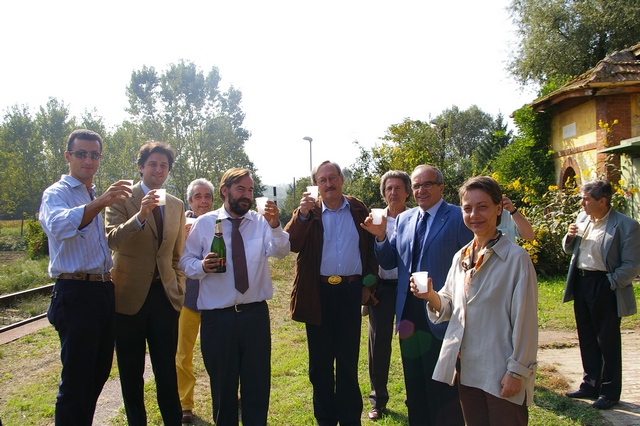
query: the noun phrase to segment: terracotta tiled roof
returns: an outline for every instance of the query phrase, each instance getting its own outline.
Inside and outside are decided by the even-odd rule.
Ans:
[[[534,101],[531,105],[537,111],[543,110],[547,107],[569,99],[615,93],[630,86],[640,86],[640,43],[609,55],[597,63],[595,67],[574,79],[555,91]]]

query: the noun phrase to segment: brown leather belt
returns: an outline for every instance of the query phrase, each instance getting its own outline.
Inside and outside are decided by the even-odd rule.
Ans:
[[[340,276],[336,275],[331,275],[333,276],[320,276],[320,280],[324,283],[328,283],[332,285],[336,285],[342,283],[343,281],[350,282],[356,281],[361,279],[361,275]]]
[[[607,272],[608,271],[592,270],[577,269],[578,274],[581,276],[594,276],[599,277],[606,276]]]
[[[111,281],[111,273],[99,274],[77,273],[64,273],[60,274],[57,278],[67,280],[92,281],[106,282]]]

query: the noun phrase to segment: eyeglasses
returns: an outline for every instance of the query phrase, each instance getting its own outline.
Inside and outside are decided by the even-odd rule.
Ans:
[[[338,180],[338,176],[331,176],[328,178],[322,178],[317,181],[318,185],[320,186],[324,186],[328,183],[333,184]]]
[[[89,152],[82,150],[77,150],[75,151],[68,151],[69,154],[76,157],[78,159],[83,160],[87,158],[88,155],[93,161],[100,159],[103,155],[99,152]]]
[[[442,184],[441,182],[431,181],[426,181],[422,183],[413,183],[411,187],[412,187],[412,190],[416,191],[420,190],[420,188],[430,189],[433,185],[438,185]]]

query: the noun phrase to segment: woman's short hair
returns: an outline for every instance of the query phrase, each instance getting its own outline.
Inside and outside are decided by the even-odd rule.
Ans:
[[[487,194],[495,205],[500,205],[502,201],[502,191],[500,186],[496,180],[488,176],[478,176],[467,179],[459,189],[459,194],[461,205],[464,195],[471,190],[481,190]],[[501,221],[501,214],[498,216],[496,225],[500,225]]]

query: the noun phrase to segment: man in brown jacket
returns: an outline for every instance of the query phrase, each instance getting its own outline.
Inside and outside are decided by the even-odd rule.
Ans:
[[[312,171],[312,183],[319,186],[320,200],[315,200],[305,193],[285,230],[290,234],[291,251],[299,253],[291,299],[291,315],[294,320],[306,323],[309,354],[309,374],[313,389],[314,413],[318,425],[360,425],[363,404],[358,381],[358,363],[361,328],[360,305],[370,302],[371,292],[368,286],[375,283],[378,265],[373,251],[374,243],[373,236],[359,226],[369,214],[367,207],[358,199],[343,195],[344,174],[336,163],[325,161]]]
[[[174,152],[167,144],[160,142],[150,142],[140,148],[137,162],[141,181],[133,186],[132,196],[123,203],[114,204],[106,209],[106,228],[109,246],[112,252],[114,266],[111,272],[115,286],[116,336],[116,352],[126,414],[130,426],[145,426],[147,422],[144,401],[144,378],[145,352],[148,345],[156,383],[158,404],[165,426],[181,426],[182,412],[177,387],[177,379],[175,362],[179,313],[183,304],[185,291],[185,275],[178,265],[185,243],[185,219],[183,202],[170,195],[166,194],[166,205],[161,206],[158,192],[168,176],[174,160]]]

